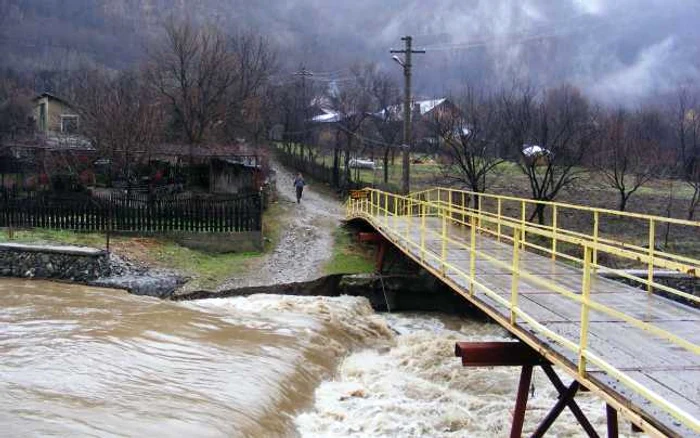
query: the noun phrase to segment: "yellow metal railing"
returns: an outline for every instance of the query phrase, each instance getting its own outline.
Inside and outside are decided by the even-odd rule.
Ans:
[[[373,189],[364,189],[365,195],[349,200],[346,205],[348,217],[363,217],[372,223],[398,246],[418,254],[414,257],[436,275],[446,280],[455,275],[467,282],[469,297],[482,293],[508,310],[510,317],[501,323],[517,328],[519,320],[528,324],[530,328],[575,354],[579,376],[585,378],[590,364],[597,367],[633,390],[695,432],[700,432],[700,419],[694,417],[591,351],[588,344],[590,311],[600,312],[663,339],[700,357],[700,346],[671,332],[596,301],[591,295],[591,278],[597,272],[613,272],[620,276],[646,285],[649,292],[660,290],[698,304],[700,298],[654,281],[655,269],[672,270],[694,276],[700,276],[700,260],[660,249],[655,246],[658,230],[665,226],[686,227],[691,234],[700,232],[700,222],[689,221],[551,202],[538,202],[532,200],[439,188],[402,196]],[[580,334],[577,340],[569,339],[544,326],[519,306],[519,284],[522,279],[560,295],[581,306]],[[555,260],[559,258],[582,268],[582,290],[572,291],[545,277],[537,276],[522,269],[520,259],[524,249],[550,255]],[[642,221],[648,225],[648,245],[633,244],[601,234],[601,222],[605,217]],[[476,256],[511,273],[511,292],[508,300],[476,278]],[[476,234],[491,236],[499,241],[512,244],[512,259],[508,263],[476,248]],[[646,266],[647,278],[641,278],[614,267],[604,265],[600,260],[603,254]],[[562,218],[572,212],[587,214],[591,216],[591,228],[589,232],[564,226]],[[448,247],[469,250],[468,270],[448,261]],[[541,224],[528,219],[528,209],[532,212],[539,204],[550,209],[550,222]],[[439,241],[439,247],[427,245],[429,241]],[[566,243],[569,247],[566,253],[562,248]]]

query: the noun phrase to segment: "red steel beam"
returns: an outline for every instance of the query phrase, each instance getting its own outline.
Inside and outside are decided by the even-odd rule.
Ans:
[[[358,238],[360,242],[370,242],[377,243],[381,242],[385,239],[384,238],[380,233],[370,232],[361,232],[358,234]]]
[[[455,349],[455,355],[462,358],[462,362],[463,366],[521,366],[528,365],[533,366],[546,364],[550,363],[545,358],[526,344],[519,342],[457,342]]]

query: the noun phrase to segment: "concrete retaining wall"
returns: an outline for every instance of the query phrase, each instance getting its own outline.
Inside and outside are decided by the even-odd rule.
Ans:
[[[0,276],[31,278],[59,279],[80,282],[87,282],[102,277],[110,275],[110,266],[108,254],[105,250],[69,246],[35,245],[4,243],[0,245]]]
[[[211,253],[237,253],[262,251],[263,247],[263,237],[261,231],[253,231],[249,232],[221,233],[169,233],[167,236],[183,246],[189,248]]]

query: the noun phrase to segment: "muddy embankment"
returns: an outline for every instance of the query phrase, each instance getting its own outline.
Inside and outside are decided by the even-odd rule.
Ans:
[[[469,303],[438,280],[426,274],[412,275],[336,274],[309,281],[261,286],[246,287],[217,291],[204,290],[172,294],[167,299],[178,301],[247,296],[261,294],[304,296],[320,296],[335,297],[344,295],[366,297],[376,311],[438,311],[450,314],[472,313],[474,309]]]

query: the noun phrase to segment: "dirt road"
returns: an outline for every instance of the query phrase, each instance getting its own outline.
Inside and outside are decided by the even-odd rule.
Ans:
[[[244,276],[233,277],[223,282],[218,289],[223,290],[249,286],[260,286],[311,280],[321,275],[324,263],[331,257],[333,246],[333,231],[337,228],[342,217],[341,205],[338,201],[320,193],[311,184],[306,187],[300,204],[296,203],[294,187],[293,188],[294,173],[273,161],[272,164],[277,176],[278,202],[283,205],[284,215],[282,229],[277,247],[260,260],[254,261]]]

